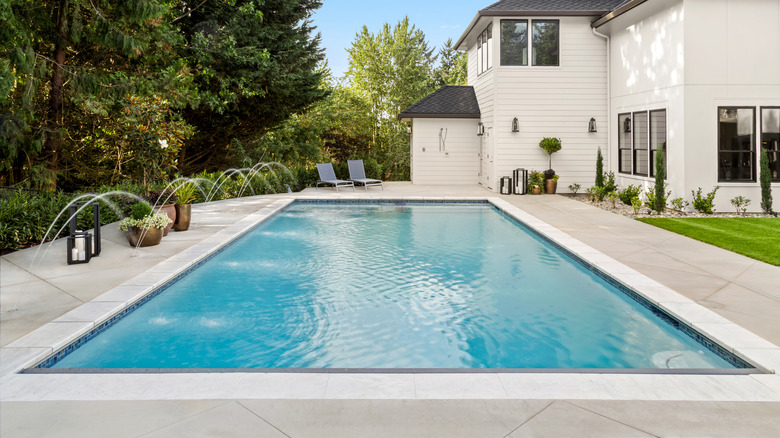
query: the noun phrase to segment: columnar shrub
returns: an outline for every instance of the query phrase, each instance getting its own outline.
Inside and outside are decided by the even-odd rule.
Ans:
[[[595,187],[604,187],[603,162],[603,156],[599,147],[597,153],[596,168],[596,172]]]
[[[665,176],[664,159],[664,151],[659,149],[656,153],[655,166],[656,170],[655,175],[655,196],[654,203],[651,207],[655,210],[660,213],[665,210],[666,198],[664,195],[665,186],[664,181]]]
[[[769,167],[767,151],[762,146],[760,156],[760,177],[761,197],[761,201],[760,205],[763,211],[768,214],[772,213],[772,204],[773,202],[771,190],[771,176]]]

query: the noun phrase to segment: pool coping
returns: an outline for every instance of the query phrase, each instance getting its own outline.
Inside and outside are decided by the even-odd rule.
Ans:
[[[328,389],[339,398],[345,393],[333,389],[331,379],[355,398],[387,398],[513,398],[518,396],[516,384],[521,381],[522,398],[643,399],[653,394],[664,400],[684,400],[780,401],[780,377],[774,373],[780,366],[780,348],[734,323],[544,222],[502,199],[488,196],[464,197],[377,196],[349,198],[354,202],[410,201],[487,202],[599,269],[677,319],[704,334],[735,355],[757,366],[763,374],[693,375],[685,373],[665,374],[600,371],[595,373],[586,373],[573,370],[509,373],[494,371],[471,373],[467,371],[434,373],[403,370],[396,373],[358,373],[320,372],[307,374],[284,372],[219,372],[128,374],[105,373],[99,374],[72,373],[18,374],[22,369],[29,368],[83,335],[239,237],[294,201],[330,200],[311,196],[292,196],[276,199],[268,205],[124,283],[0,349],[0,383],[3,387],[0,400],[83,399],[147,399],[152,396],[167,399],[188,399],[196,395],[185,387],[193,384],[209,387],[197,390],[197,398],[296,398],[328,398]],[[563,384],[558,395],[550,378],[578,383],[577,397],[572,397],[571,388]],[[177,389],[161,395],[153,388],[177,381]],[[254,386],[264,382],[251,394],[245,394],[239,389],[245,385]],[[483,387],[484,392],[472,390],[463,382],[471,382]],[[93,398],[89,398],[89,389],[77,389],[78,384],[94,390]],[[439,389],[418,391],[432,384]],[[322,385],[326,386],[322,393],[312,389]],[[365,382],[368,377],[376,378],[375,383]],[[308,389],[300,387],[306,382],[313,386]],[[407,391],[410,380],[415,391]]]

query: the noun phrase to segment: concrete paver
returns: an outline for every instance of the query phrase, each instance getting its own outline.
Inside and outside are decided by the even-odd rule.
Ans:
[[[620,393],[656,380],[641,376],[625,377],[626,388],[613,388],[616,400],[576,400],[605,381],[596,377],[570,374],[534,379],[502,375],[496,386],[489,375],[453,382],[438,376],[389,376],[383,382],[397,387],[395,400],[366,399],[382,384],[368,379],[363,387],[353,379],[329,378],[325,373],[269,379],[260,376],[220,379],[232,400],[198,400],[200,385],[205,393],[212,382],[208,377],[178,379],[192,399],[176,397],[176,378],[162,377],[140,389],[146,401],[113,401],[110,393],[100,394],[101,401],[89,401],[93,378],[73,376],[51,376],[50,382],[69,380],[73,386],[61,385],[53,392],[46,387],[47,376],[30,376],[40,385],[12,389],[37,391],[58,401],[0,402],[0,433],[3,437],[92,436],[267,436],[271,437],[428,436],[776,436],[780,435],[780,402],[686,402],[684,389],[676,392],[684,400],[670,401],[661,392],[676,390],[673,377],[647,394],[663,401],[620,399]],[[351,198],[367,196],[494,196],[499,197],[768,340],[780,346],[780,332],[776,322],[780,312],[780,269],[613,214],[561,196],[499,196],[477,187],[446,187],[416,186],[406,183],[386,183],[386,191],[360,191],[306,190],[305,196]],[[0,344],[6,345],[132,277],[177,254],[182,254],[278,198],[271,195],[195,206],[191,231],[171,234],[158,246],[133,252],[115,226],[104,226],[104,253],[87,265],[66,266],[62,243],[56,242],[43,261],[29,270],[33,249],[1,257],[0,264]],[[775,375],[741,377],[756,400],[774,400],[780,389]],[[542,394],[541,380],[570,389],[562,391],[575,399],[522,400],[529,387]],[[296,397],[309,390],[314,400],[255,399],[271,385]],[[404,399],[446,385],[457,400],[418,400]],[[704,391],[724,380],[704,377],[698,379]],[[106,303],[126,294],[120,288],[101,301]],[[0,397],[5,387],[21,380],[0,380]],[[117,388],[123,387],[122,380],[106,376]],[[241,399],[242,392],[254,400]],[[124,385],[135,381],[130,375]]]

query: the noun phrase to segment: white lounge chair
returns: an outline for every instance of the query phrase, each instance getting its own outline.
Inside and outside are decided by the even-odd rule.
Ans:
[[[319,176],[320,179],[317,182],[315,189],[316,189],[322,184],[329,184],[333,185],[338,192],[339,187],[352,187],[354,192],[354,183],[350,181],[338,179],[333,168],[332,163],[319,163],[316,164]]]
[[[364,165],[362,160],[348,160],[348,166],[350,175],[349,180],[355,183],[363,185],[366,191],[367,191],[368,186],[374,186],[378,185],[383,189],[383,183],[381,180],[366,178],[365,172]]]

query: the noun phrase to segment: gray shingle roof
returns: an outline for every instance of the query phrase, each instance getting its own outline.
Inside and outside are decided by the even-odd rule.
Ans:
[[[480,12],[523,12],[528,11],[557,12],[597,12],[606,13],[612,11],[628,0],[501,0],[481,10]]]
[[[481,114],[475,92],[473,86],[444,86],[407,108],[399,114],[399,118],[479,118]]]

